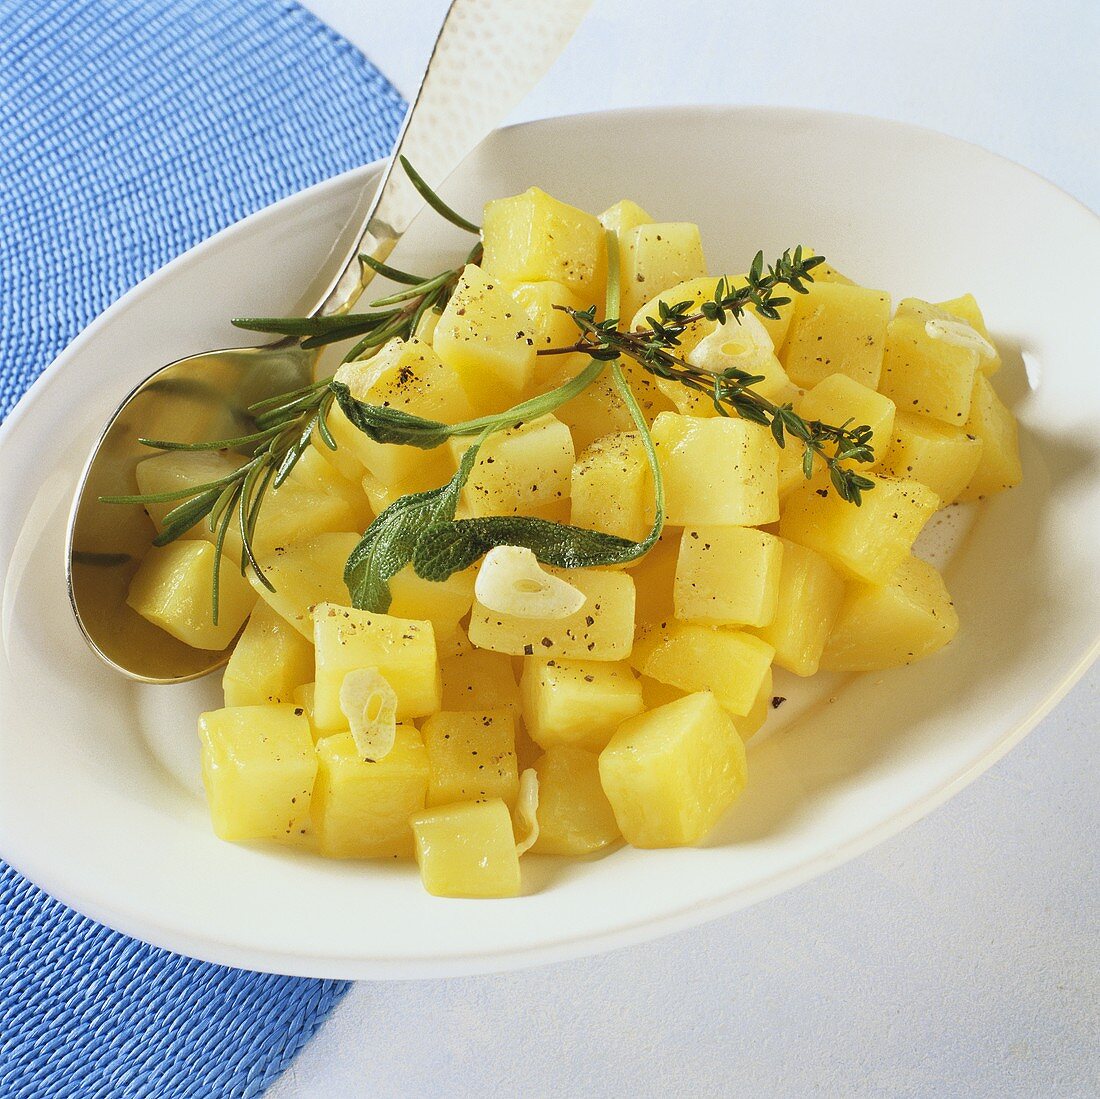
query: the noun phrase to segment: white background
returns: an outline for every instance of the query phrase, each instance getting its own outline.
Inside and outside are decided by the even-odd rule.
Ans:
[[[761,1096],[1082,1097],[1100,1095],[1100,911],[1096,851],[1100,828],[1095,767],[1100,675],[1095,669],[1019,748],[945,807],[863,858],[803,887],[701,929],[597,958],[494,977],[413,983],[359,983],[269,1095],[275,1099],[330,1099],[347,1096]],[[1095,209],[1100,208],[1100,2],[938,1],[893,6],[868,0],[792,0],[771,4],[597,0],[592,14],[547,79],[515,113],[518,119],[622,106],[719,102],[815,106],[913,121],[977,142],[1039,171]],[[408,96],[414,89],[446,4],[442,0],[307,0],[307,6],[356,43]]]

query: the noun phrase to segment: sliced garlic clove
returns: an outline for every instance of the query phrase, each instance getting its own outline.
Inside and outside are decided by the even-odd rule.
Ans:
[[[475,595],[479,602],[489,610],[522,618],[541,619],[564,619],[576,613],[584,606],[586,596],[575,587],[544,570],[531,550],[516,546],[497,546],[488,552],[482,562],[475,581]]]
[[[355,670],[344,676],[339,693],[339,705],[348,722],[357,749],[364,760],[374,762],[385,758],[393,748],[396,736],[397,694],[375,667]]]
[[[524,838],[516,843],[516,855],[523,855],[538,840],[539,830],[537,815],[539,800],[539,785],[537,772],[531,767],[521,772],[515,814],[517,828],[524,834]]]
[[[970,324],[964,320],[956,318],[935,317],[926,321],[925,330],[929,338],[942,340],[949,345],[975,350],[981,359],[992,360],[997,356],[996,348]]]
[[[774,345],[770,335],[757,316],[751,312],[745,312],[738,318],[728,315],[725,321],[716,325],[686,356],[687,360],[693,367],[717,375],[730,368],[741,369],[751,373],[752,364],[764,357],[770,359],[774,352]]]

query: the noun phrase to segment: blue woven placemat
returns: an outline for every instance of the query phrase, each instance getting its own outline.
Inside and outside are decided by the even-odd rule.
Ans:
[[[114,299],[170,259],[228,224],[305,186],[377,157],[390,146],[405,104],[360,52],[289,0],[0,0],[0,416],[6,415],[30,383],[70,340]],[[180,957],[116,934],[65,908],[0,863],[0,1097],[232,1097],[260,1095],[312,1033],[345,989],[341,982],[301,980],[223,968]]]

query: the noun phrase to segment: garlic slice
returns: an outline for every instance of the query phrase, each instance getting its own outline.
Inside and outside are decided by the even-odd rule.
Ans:
[[[539,800],[539,785],[537,772],[531,767],[521,772],[515,814],[515,824],[525,832],[524,838],[515,844],[517,855],[523,855],[538,840],[539,830],[537,815]]]
[[[364,760],[374,762],[385,758],[393,748],[396,736],[397,694],[375,667],[350,671],[343,679],[339,694],[340,709],[348,720],[352,736],[357,749]]]
[[[575,587],[544,570],[531,549],[515,546],[497,546],[487,553],[478,571],[474,589],[477,600],[490,611],[529,619],[564,619],[576,613],[584,606],[586,596]]]
[[[981,359],[992,360],[997,356],[996,348],[965,320],[955,318],[935,317],[926,321],[925,330],[928,336],[933,339],[939,339],[950,345],[977,351]]]
[[[693,367],[717,375],[732,367],[753,373],[753,365],[763,359],[770,361],[774,354],[774,345],[770,335],[757,316],[749,311],[736,318],[728,314],[725,321],[716,325],[686,356],[687,360]]]

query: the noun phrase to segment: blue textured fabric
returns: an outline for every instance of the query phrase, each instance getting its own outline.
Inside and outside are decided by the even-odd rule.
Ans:
[[[301,8],[285,0],[0,0],[0,415],[4,415],[52,358],[112,300],[173,257],[221,228],[283,196],[382,154],[391,143],[405,105],[385,80],[355,49]],[[257,1096],[280,1072],[342,994],[344,984],[256,974],[198,963],[136,942],[73,913],[0,864],[0,1097],[16,1098]]]

